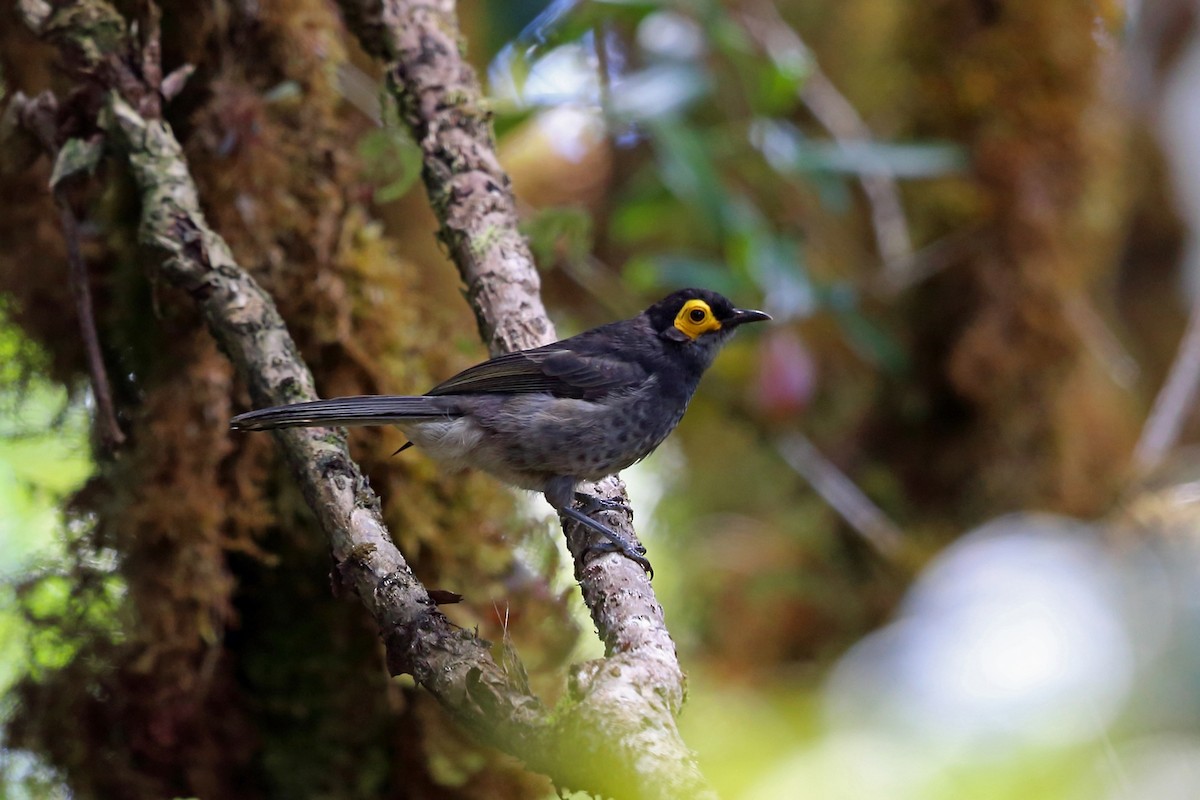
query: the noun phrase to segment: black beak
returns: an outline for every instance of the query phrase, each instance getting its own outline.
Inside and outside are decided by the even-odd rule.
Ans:
[[[746,323],[764,321],[768,321],[772,319],[770,315],[764,312],[756,310],[740,309],[735,309],[732,316],[723,322],[726,327],[736,327]]]

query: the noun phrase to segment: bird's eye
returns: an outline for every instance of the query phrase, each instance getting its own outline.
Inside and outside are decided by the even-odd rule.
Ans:
[[[704,334],[721,328],[721,323],[716,318],[707,302],[698,298],[694,298],[687,301],[679,311],[674,322],[674,328],[681,332],[689,339],[694,340]]]

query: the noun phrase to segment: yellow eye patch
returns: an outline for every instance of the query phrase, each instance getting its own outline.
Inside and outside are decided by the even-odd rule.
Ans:
[[[711,331],[718,330],[722,327],[720,321],[716,318],[707,302],[699,299],[692,299],[685,302],[675,319],[673,326],[695,341],[701,335]]]

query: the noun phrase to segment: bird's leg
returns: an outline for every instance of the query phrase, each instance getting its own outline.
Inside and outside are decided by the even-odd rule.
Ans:
[[[607,541],[589,548],[609,552],[618,552],[638,564],[652,577],[653,571],[651,564],[644,556],[645,549],[642,545],[632,542],[626,537],[571,506],[571,499],[587,495],[577,495],[574,491],[576,481],[568,477],[556,477],[547,482],[544,494],[547,500],[556,511],[591,530],[604,536]],[[624,507],[618,503],[617,507]]]

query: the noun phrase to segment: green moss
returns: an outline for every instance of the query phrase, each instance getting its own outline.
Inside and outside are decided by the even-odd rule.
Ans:
[[[468,244],[473,255],[478,259],[482,259],[504,238],[511,234],[509,227],[490,224],[476,235],[468,238]]]

